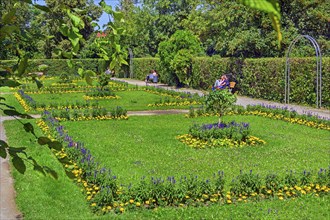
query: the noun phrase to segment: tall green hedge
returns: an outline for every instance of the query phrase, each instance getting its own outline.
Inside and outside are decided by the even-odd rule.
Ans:
[[[263,59],[245,59],[243,65],[241,78],[239,78],[240,94],[252,97],[281,102],[284,102],[285,74],[285,66],[286,60],[283,58],[265,58]],[[316,58],[290,58],[290,103],[295,103],[311,105],[312,106],[316,104]],[[322,106],[326,107],[330,107],[330,57],[322,58]]]
[[[155,69],[160,75],[161,76],[162,74],[161,70],[159,68],[159,59],[157,58],[134,58],[133,61],[133,72],[134,78],[141,80],[145,80],[146,76],[151,72],[151,70]],[[161,81],[161,77],[160,78]]]

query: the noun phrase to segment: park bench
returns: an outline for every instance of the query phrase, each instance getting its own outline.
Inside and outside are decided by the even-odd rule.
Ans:
[[[233,94],[236,93],[234,92],[238,90],[235,88],[236,84],[236,82],[232,81],[231,81],[229,84],[229,88],[228,86],[229,91]]]

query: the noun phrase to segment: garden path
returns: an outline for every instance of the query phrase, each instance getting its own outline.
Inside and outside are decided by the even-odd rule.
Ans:
[[[286,104],[269,101],[260,99],[256,99],[243,96],[237,95],[237,100],[236,104],[246,107],[248,105],[268,105],[275,106],[281,108],[286,107],[289,109],[295,110],[298,114],[308,114],[317,115],[320,117],[326,118],[330,120],[330,110],[328,109],[321,108],[319,109],[306,106],[302,106],[293,104]],[[200,95],[204,95],[208,93],[207,91],[203,91],[199,90],[183,88],[178,89],[174,87],[169,86],[165,84],[157,83],[150,83],[146,84],[146,82],[138,80],[133,79],[121,78],[111,78],[114,80],[125,82],[129,83],[130,84],[141,86],[150,86],[172,90],[182,92],[196,93]]]
[[[11,175],[10,170],[9,158],[4,159],[0,156],[0,219],[2,220],[21,219],[22,217],[21,213],[18,210],[16,206],[15,199],[15,195],[14,184],[13,179]],[[2,140],[6,141],[6,136],[3,124],[3,121],[9,119],[9,117],[5,116],[0,116],[0,140]]]
[[[8,158],[4,159],[0,157],[0,220],[22,219],[22,214],[18,210],[15,203],[15,192],[14,187],[13,180],[10,173],[10,169],[9,162]],[[255,99],[238,95],[236,104],[244,106],[251,105],[269,105],[279,107],[286,107],[296,111],[300,114],[308,114],[317,115],[321,117],[326,118],[330,120],[330,110],[324,109],[318,109],[309,107],[290,104],[285,104],[273,102],[265,100]],[[158,87],[170,90],[180,91],[181,92],[198,93],[199,95],[203,95],[207,94],[207,91],[203,91],[191,89],[183,88],[179,89],[163,84],[159,83],[155,84],[151,83],[146,84],[146,82],[138,80],[133,79],[111,78],[114,80],[126,82],[130,84],[141,86],[151,86]],[[128,111],[128,115],[150,115],[169,114],[188,113],[188,110],[153,110],[151,111]],[[0,140],[6,140],[6,136],[3,124],[3,121],[13,119],[12,117],[0,116]],[[35,115],[33,117],[37,118],[41,115]]]

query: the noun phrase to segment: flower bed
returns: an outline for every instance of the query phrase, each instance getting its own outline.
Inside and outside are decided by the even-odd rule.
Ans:
[[[162,98],[160,101],[155,103],[156,104],[148,104],[148,107],[153,107],[170,106],[184,106],[197,105],[202,104],[199,101],[183,99],[181,100],[172,100],[166,99],[162,100]]]
[[[266,105],[248,105],[245,110],[245,107],[238,106],[232,111],[226,114],[229,115],[233,115],[237,114],[246,115],[254,115],[258,116],[265,117],[277,120],[282,120],[291,123],[303,125],[319,129],[330,130],[330,118],[320,117],[316,115],[313,115],[307,112],[306,114],[299,115],[296,111],[285,108],[281,108],[276,106]],[[195,110],[191,108],[189,113],[185,116],[191,118],[198,117],[204,117],[213,116],[217,114],[207,113],[203,107]]]
[[[265,144],[265,141],[258,138],[250,135],[249,124],[244,122],[240,123],[235,123],[237,122],[233,121],[229,123],[219,123],[199,125],[193,125],[189,130],[189,134],[177,136],[177,139],[191,147],[196,148],[202,149],[206,148],[223,147],[236,147],[251,146],[261,144]]]
[[[59,110],[76,109],[94,109],[99,108],[99,104],[96,102],[91,102],[87,101],[83,102],[79,101],[71,102],[67,101],[64,105],[60,105],[57,103],[50,103],[49,105],[43,104],[45,103],[38,104],[33,98],[28,95],[22,90],[18,90],[18,92],[14,94],[14,95],[19,102],[23,107],[26,112],[30,111],[31,109],[39,111],[55,109]]]
[[[127,114],[127,110],[126,110],[119,106],[115,107],[117,108],[113,108],[109,113],[108,110],[104,108],[100,108],[84,109],[84,111],[74,110],[67,109],[59,111],[51,111],[51,113],[52,117],[53,117],[59,121],[76,121],[97,120],[118,120],[122,119],[127,120],[128,118]],[[49,112],[44,113],[42,114],[49,114]]]
[[[53,118],[50,114],[46,113],[43,120],[38,121],[38,124],[49,138],[55,138],[64,143],[65,147],[60,151],[54,153],[64,164],[66,171],[71,174],[78,185],[82,187],[90,206],[95,213],[104,214],[109,212],[120,213],[130,210],[136,210],[144,208],[151,209],[167,206],[177,207],[188,206],[208,206],[214,204],[237,204],[241,202],[256,201],[264,199],[278,199],[280,200],[292,198],[307,194],[318,196],[329,194],[330,190],[330,177],[329,170],[321,169],[317,174],[304,171],[300,173],[290,172],[283,177],[278,176],[275,174],[268,174],[263,178],[259,175],[251,173],[241,173],[231,182],[229,191],[225,191],[224,186],[226,181],[223,172],[214,173],[214,176],[208,179],[201,179],[194,175],[183,176],[178,178],[171,176],[166,178],[158,177],[152,177],[149,179],[142,177],[140,183],[134,184],[125,184],[119,185],[116,175],[109,169],[101,166],[82,143],[74,141],[67,133],[57,120]]]
[[[24,90],[26,94],[41,94],[60,93],[79,93],[88,92],[92,89],[96,89],[97,87],[98,86],[84,85],[78,85],[75,83],[53,83],[53,84],[49,86],[45,86],[38,89],[34,87],[25,85],[24,85],[19,88],[24,89]],[[128,89],[128,84],[113,82],[109,82],[107,86],[105,87],[110,89],[113,91],[124,91]]]

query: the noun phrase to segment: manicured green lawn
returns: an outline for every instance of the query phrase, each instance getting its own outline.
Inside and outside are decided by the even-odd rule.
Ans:
[[[104,166],[111,169],[117,175],[122,183],[137,182],[143,176],[165,177],[172,176],[178,177],[191,174],[206,178],[210,177],[216,172],[220,170],[224,171],[228,182],[242,171],[252,171],[264,175],[272,172],[283,176],[287,171],[303,172],[304,170],[317,172],[321,168],[327,168],[329,164],[329,131],[315,129],[279,121],[253,116],[228,116],[224,118],[229,121],[249,122],[252,130],[252,134],[268,142],[263,146],[236,148],[222,148],[198,150],[190,148],[175,139],[176,135],[187,134],[189,126],[195,123],[209,123],[218,121],[216,117],[188,119],[181,115],[164,115],[162,116],[132,116],[126,121],[104,121],[70,122],[62,123],[74,140],[83,142],[87,148],[91,150],[92,155]]]
[[[181,106],[179,107],[175,106],[153,107],[148,107],[148,104],[153,104],[158,101],[165,98],[160,95],[154,94],[144,91],[122,91],[114,93],[121,98],[117,99],[99,100],[92,100],[89,102],[98,102],[100,106],[104,107],[110,110],[118,106],[120,106],[130,111],[143,110],[165,109],[182,108],[188,109],[191,106]],[[76,103],[76,101],[85,102],[83,97],[85,93],[63,93],[61,94],[28,94],[38,103],[42,103],[48,105],[51,103],[56,103],[59,105],[64,105],[67,103]],[[171,100],[175,100],[173,97]]]
[[[321,167],[329,166],[328,153],[329,132],[254,116],[227,116],[225,120],[232,120],[250,122],[254,135],[266,141],[266,145],[257,147],[213,149],[198,150],[190,148],[175,140],[175,136],[186,133],[189,126],[195,123],[208,123],[216,121],[216,117],[188,119],[180,115],[164,115],[162,116],[132,116],[126,121],[96,121],[63,123],[75,140],[83,141],[97,161],[107,167],[112,169],[122,183],[138,181],[141,176],[158,176],[198,174],[202,177],[208,177],[218,170],[224,170],[227,182],[242,170],[257,172],[261,174],[272,172],[283,174],[287,170],[303,171],[304,169],[316,171]],[[39,146],[33,140],[32,135],[25,135],[22,127],[19,123],[8,120],[5,124],[10,143],[15,146],[26,146],[28,153],[42,165],[46,165],[56,170],[59,176],[58,180],[43,176],[29,167],[24,176],[14,171],[15,185],[17,192],[17,202],[26,219],[86,219],[97,218],[91,212],[80,190],[64,173],[62,168],[48,148]],[[143,210],[116,215],[97,216],[98,219],[204,219],[328,219],[328,205],[330,201],[329,196],[319,198],[308,195],[294,200],[267,200],[256,203],[252,202],[235,205],[216,205],[208,207],[168,208],[160,208],[156,210]],[[38,135],[40,130],[36,129]]]
[[[18,102],[16,98],[11,94],[1,94],[0,97],[6,98],[5,99],[5,101],[1,101],[1,103],[4,103],[15,108],[18,111],[22,113],[24,113],[24,109],[23,108]],[[3,111],[0,111],[0,115],[4,115]],[[3,107],[5,109],[10,109],[4,106],[0,106]]]
[[[189,126],[195,123],[208,123],[216,121],[216,117],[188,119],[180,115],[164,115],[162,116],[132,116],[126,121],[96,121],[63,123],[75,140],[83,141],[97,161],[107,167],[112,169],[122,183],[136,182],[143,176],[165,176],[172,175],[177,176],[194,174],[204,177],[208,177],[218,170],[223,170],[227,180],[235,177],[241,170],[257,172],[262,175],[271,172],[282,174],[287,170],[294,170],[299,172],[305,169],[316,172],[320,167],[328,167],[328,142],[329,132],[259,117],[251,116],[227,116],[225,120],[232,120],[250,122],[254,135],[265,140],[268,144],[257,147],[233,148],[196,150],[188,147],[176,140],[174,136],[186,133]],[[15,146],[27,146],[29,155],[33,156],[40,164],[49,166],[56,170],[59,176],[58,180],[43,176],[35,171],[29,166],[25,176],[14,171],[15,185],[17,192],[17,202],[26,219],[69,219],[74,218],[85,219],[93,216],[79,188],[69,179],[65,175],[61,166],[49,150],[36,144],[31,140],[32,136],[17,132],[17,128],[22,126],[16,122],[8,121],[5,124],[10,143]],[[156,211],[142,211],[126,213],[118,216],[111,215],[101,217],[101,219],[115,218],[122,219],[174,219],[205,218],[210,219],[227,218],[250,219],[259,218],[263,219],[284,218],[294,219],[309,218],[326,219],[329,196],[318,198],[306,196],[295,200],[281,201],[277,200],[243,204],[192,208],[160,208]]]
[[[326,220],[330,218],[329,210],[330,196],[320,198],[318,197],[305,197],[307,196],[293,200],[279,201],[280,200],[267,201],[263,201],[255,203],[252,202],[244,204],[234,205],[216,205],[208,207],[202,207],[194,208],[196,207],[180,208],[161,208],[156,211],[128,213],[116,216],[116,219],[164,219],[168,220],[177,219],[267,219],[271,220],[276,219],[311,219]],[[103,219],[109,218],[109,216],[105,216]],[[114,216],[110,217],[114,219]]]
[[[55,170],[58,175],[58,179],[56,180],[49,176],[43,176],[40,172],[34,171],[32,165],[25,163],[27,165],[27,169],[24,175],[13,169],[13,174],[15,181],[15,188],[17,193],[16,200],[19,209],[23,214],[25,219],[75,219],[92,218],[93,214],[89,208],[80,189],[66,176],[62,166],[48,148],[37,144],[33,136],[24,132],[23,126],[16,121],[5,121],[5,126],[9,144],[14,147],[26,147],[28,155],[33,157],[40,165],[49,167]],[[39,129],[35,129],[38,136],[41,135]],[[28,122],[27,120],[23,120],[24,122]]]

